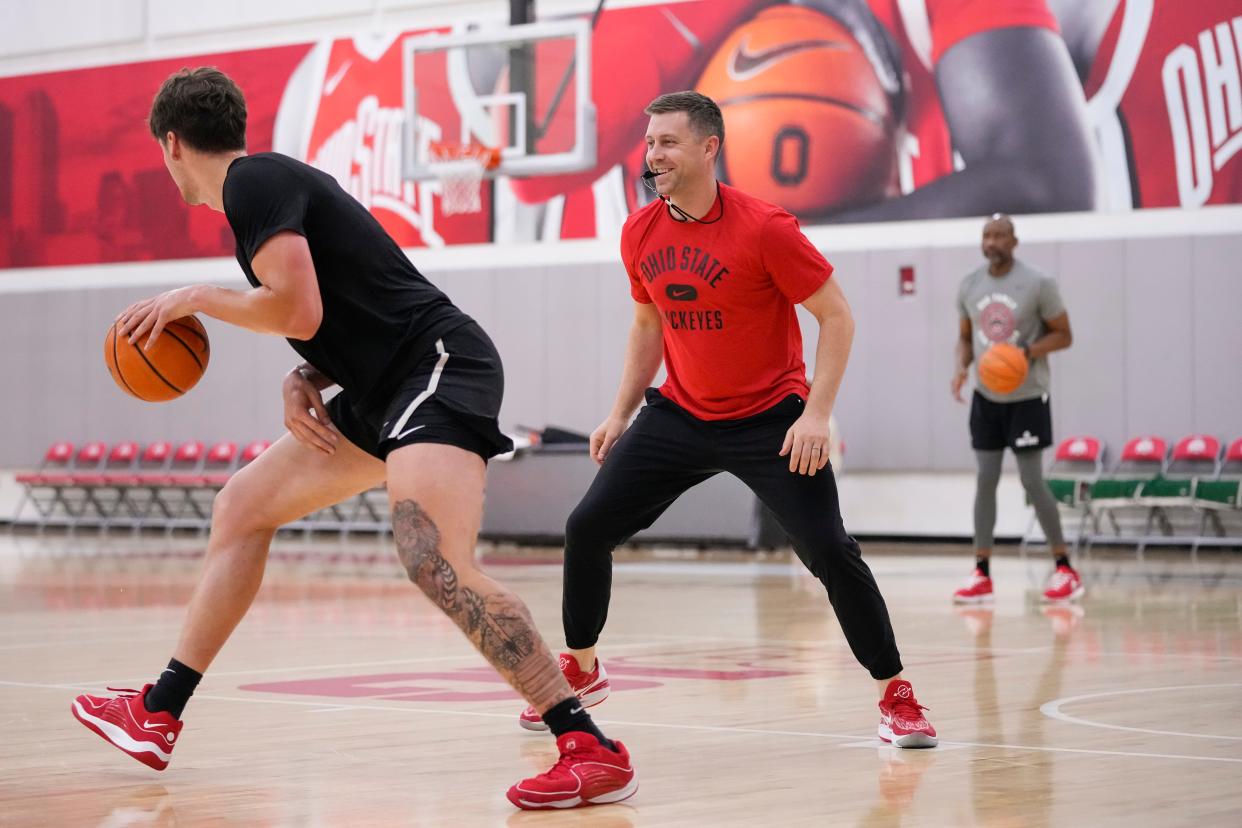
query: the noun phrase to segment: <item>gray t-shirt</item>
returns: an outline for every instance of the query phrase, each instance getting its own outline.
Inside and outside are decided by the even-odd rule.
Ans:
[[[1050,391],[1050,373],[1047,358],[1042,356],[1032,361],[1027,377],[1021,386],[1009,394],[996,394],[978,383],[977,366],[980,356],[993,343],[1006,342],[1019,346],[1032,344],[1049,330],[1044,321],[1060,315],[1066,310],[1054,279],[1015,259],[1011,271],[1000,277],[990,275],[987,263],[966,276],[959,287],[958,304],[960,315],[971,322],[976,388],[987,399],[997,402],[1013,402],[1041,397]]]

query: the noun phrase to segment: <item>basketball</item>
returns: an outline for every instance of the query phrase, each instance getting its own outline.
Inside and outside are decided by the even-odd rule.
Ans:
[[[106,335],[104,351],[105,361],[112,378],[121,389],[139,399],[150,402],[168,401],[181,396],[199,381],[206,369],[209,360],[210,348],[205,329],[195,316],[185,316],[169,323],[150,351],[143,351],[147,336],[131,345],[126,337],[118,335],[118,322],[114,322]]]
[[[1007,343],[1001,342],[992,345],[980,358],[978,364],[978,376],[980,381],[987,389],[999,394],[1007,394],[1016,390],[1025,380],[1028,370],[1028,361],[1020,347]]]
[[[716,100],[723,114],[726,131],[717,173],[723,181],[802,216],[876,202],[896,192],[896,136],[898,124],[890,99],[866,54],[844,25],[824,14],[805,7],[779,6],[767,9],[734,31],[710,60],[697,84],[698,91]]]

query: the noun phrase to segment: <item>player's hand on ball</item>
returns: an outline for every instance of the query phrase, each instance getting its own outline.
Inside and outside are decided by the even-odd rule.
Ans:
[[[597,464],[602,465],[612,447],[628,427],[628,419],[611,416],[593,431],[590,437],[589,449],[591,456]]]
[[[143,349],[150,350],[164,329],[168,322],[194,313],[198,311],[194,296],[195,286],[189,286],[168,291],[132,304],[118,316],[120,336],[128,336],[130,344],[137,343],[144,335],[149,334]]]
[[[813,476],[827,465],[829,459],[830,417],[813,414],[805,411],[787,431],[779,456],[789,456],[790,461],[789,468],[790,472]]]
[[[286,376],[282,386],[285,414],[284,423],[289,432],[298,440],[304,444],[328,454],[333,454],[339,437],[329,418],[319,390],[300,370],[295,369]]]

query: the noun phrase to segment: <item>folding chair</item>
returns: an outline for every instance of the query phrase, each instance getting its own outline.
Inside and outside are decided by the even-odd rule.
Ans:
[[[83,490],[83,510],[77,525],[97,525],[102,531],[122,500],[122,483],[119,479],[121,475],[133,473],[139,454],[139,445],[133,441],[122,441],[112,446],[96,470],[72,475],[74,484]]]
[[[204,530],[210,525],[211,511],[215,496],[222,489],[236,469],[239,457],[236,443],[231,441],[221,441],[211,446],[206,452],[197,479],[193,475],[186,481],[185,492],[188,515],[174,520],[174,525],[184,525]]]
[[[64,517],[59,520],[49,516],[48,524],[56,523],[67,526],[71,531],[84,519],[88,508],[94,508],[91,494],[89,490],[106,459],[108,450],[105,443],[98,441],[92,441],[83,445],[78,451],[74,459],[73,464],[60,488],[60,500],[64,507]]]
[[[1221,443],[1211,435],[1193,434],[1180,439],[1174,446],[1165,468],[1160,476],[1143,484],[1137,495],[1137,501],[1149,509],[1143,533],[1138,542],[1138,551],[1140,555],[1147,545],[1184,545],[1192,547],[1192,556],[1197,550],[1196,540],[1202,533],[1203,514],[1193,506],[1195,491],[1201,478],[1215,478],[1219,473],[1222,461]],[[1152,533],[1158,528],[1159,534]]]
[[[16,474],[15,481],[23,487],[23,493],[13,517],[13,524],[18,524],[22,513],[28,503],[36,510],[35,522],[41,529],[44,521],[54,513],[58,507],[63,509],[62,489],[70,482],[70,474],[74,467],[75,446],[71,442],[59,441],[52,444],[45,453],[42,460],[34,471]]]
[[[1137,542],[1142,528],[1146,526],[1149,509],[1138,502],[1138,495],[1143,485],[1159,476],[1164,470],[1168,451],[1166,440],[1155,436],[1132,437],[1124,446],[1116,466],[1089,486],[1088,491],[1091,531],[1087,536],[1087,551],[1096,541],[1129,539]],[[1110,536],[1100,531],[1101,519],[1106,519],[1114,531]]]
[[[1242,438],[1234,440],[1226,449],[1216,477],[1210,480],[1201,479],[1194,493],[1194,505],[1202,514],[1201,529],[1192,551],[1196,552],[1201,545],[1242,547]],[[1215,535],[1207,535],[1209,526],[1215,531]]]
[[[1086,534],[1086,528],[1089,518],[1089,488],[1103,473],[1106,450],[1105,444],[1097,438],[1089,436],[1074,436],[1061,441],[1045,474],[1045,480],[1057,504],[1064,525],[1067,518],[1073,518],[1077,524],[1072,543],[1072,549],[1075,553]],[[1020,546],[1020,555],[1024,557],[1026,549],[1031,542],[1037,522],[1033,511]]]
[[[201,441],[193,440],[180,444],[168,462],[164,471],[145,472],[146,483],[151,486],[151,505],[144,515],[142,526],[147,526],[152,513],[158,511],[163,526],[170,531],[176,521],[184,519],[189,510],[188,493],[190,489],[199,485],[202,476],[201,471],[204,458],[204,446]]]
[[[172,444],[167,441],[155,441],[142,449],[131,470],[103,475],[108,484],[117,488],[118,499],[105,527],[127,526],[136,532],[143,524],[155,503],[156,491],[162,484],[167,474],[172,455]]]

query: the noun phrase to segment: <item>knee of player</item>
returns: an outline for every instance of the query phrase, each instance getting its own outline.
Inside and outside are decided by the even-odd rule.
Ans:
[[[586,546],[591,546],[600,533],[601,519],[603,517],[581,503],[570,515],[567,521],[565,531],[567,549]]]
[[[262,500],[247,492],[231,480],[216,495],[212,503],[212,517],[211,526],[213,535],[241,535],[264,531],[275,532],[279,527],[273,521],[265,519],[263,511],[259,508]]]

